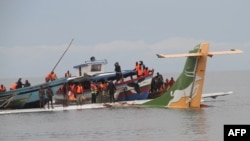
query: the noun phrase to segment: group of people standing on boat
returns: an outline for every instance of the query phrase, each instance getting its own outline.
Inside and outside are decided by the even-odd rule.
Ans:
[[[138,61],[140,62],[136,62],[135,65],[134,70],[138,71],[137,72],[137,77],[139,77],[146,76],[150,74],[151,71],[152,73],[152,70],[149,70],[148,67],[146,67],[144,63],[142,62],[144,61]]]
[[[174,78],[172,77],[171,76],[170,81],[167,77],[164,83],[164,81],[163,77],[158,71],[156,76],[152,78],[151,85],[151,93],[158,92],[162,92],[160,91],[166,90],[166,91],[170,89],[173,85],[175,82]]]

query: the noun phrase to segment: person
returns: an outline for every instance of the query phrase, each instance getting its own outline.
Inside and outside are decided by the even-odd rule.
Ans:
[[[65,82],[62,87],[63,99],[63,106],[68,106],[68,100],[67,89],[67,85]]]
[[[105,84],[104,83],[106,82],[103,81],[101,82],[100,82],[98,86],[100,86],[98,88],[100,89],[98,90],[101,94],[100,93],[101,101],[100,99],[101,103],[103,101],[103,97],[105,93],[104,87],[105,89]]]
[[[92,100],[91,98],[91,103],[96,103],[97,87],[96,85],[92,80],[90,86],[91,90],[91,94]]]
[[[116,79],[116,84],[121,78],[122,80],[122,75],[121,68],[118,62],[117,62],[113,65],[115,65]]]
[[[151,87],[150,91],[151,93],[155,93],[157,90],[157,85],[156,87],[157,79],[156,77],[153,77],[151,81]]]
[[[46,75],[45,78],[46,83],[47,82],[52,81],[57,79],[57,77],[56,73],[53,72],[55,71],[52,71]]]
[[[143,66],[144,65],[143,61],[140,60],[139,63],[140,66]]]
[[[6,90],[6,88],[2,83],[0,87],[0,92],[5,92]]]
[[[42,85],[41,84],[39,91],[40,107],[40,108],[44,108],[45,100],[45,92]]]
[[[15,90],[17,87],[17,82],[13,83],[10,87],[10,90]]]
[[[139,77],[143,76],[143,70],[141,65],[140,65],[137,71],[137,77]]]
[[[71,72],[70,74],[69,70],[65,73],[65,77],[71,77]]]
[[[138,71],[139,67],[140,66],[138,62],[136,62],[135,65],[134,70]]]
[[[20,77],[19,76],[19,80],[18,78],[16,89],[21,88],[22,88],[23,84],[24,85],[21,80],[23,79]]]
[[[108,86],[108,90],[110,98],[110,103],[116,102],[115,101],[114,94],[116,90],[116,88],[113,82],[114,81],[109,81]]]
[[[69,100],[72,101],[76,100],[76,93],[77,85],[73,83],[74,84],[70,84],[69,87]]]
[[[172,87],[175,82],[174,78],[172,76],[169,82],[170,87]]]
[[[52,71],[51,74],[51,81],[53,81],[57,79],[57,77],[56,73]]]
[[[77,86],[76,91],[77,94],[76,95],[77,104],[80,105],[82,105],[83,92],[83,88],[80,82]]]
[[[54,108],[53,105],[53,98],[54,94],[51,88],[50,89],[50,85],[46,91],[46,95],[48,99],[48,103],[47,106],[48,104],[48,109],[50,109],[50,104],[52,109]]]
[[[143,76],[148,76],[150,72],[148,69],[148,67],[145,67],[145,69],[143,69]]]
[[[25,80],[25,82],[24,87],[28,87],[31,86],[30,82],[27,80]]]
[[[158,72],[157,73],[156,79],[157,91],[159,91],[163,90],[164,84],[163,76]]]
[[[166,78],[165,83],[165,90],[167,90],[168,91],[170,87],[170,84],[168,78]]]

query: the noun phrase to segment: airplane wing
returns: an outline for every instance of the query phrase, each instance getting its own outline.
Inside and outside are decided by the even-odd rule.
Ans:
[[[214,99],[218,97],[219,96],[224,96],[228,95],[233,94],[233,91],[228,91],[230,92],[222,92],[212,93],[202,94],[202,98],[213,98]]]
[[[202,56],[202,53],[185,53],[183,54],[174,54],[168,55],[160,54],[156,54],[158,58],[171,58],[186,57],[195,57]],[[232,49],[228,51],[222,51],[212,52],[208,52],[207,56],[208,55],[210,57],[212,57],[214,55],[227,55],[234,54],[243,53],[243,51],[236,49]]]
[[[202,54],[200,53],[187,53],[183,54],[176,54],[168,55],[160,54],[156,54],[158,58],[172,58],[185,57],[189,57],[202,56]]]
[[[243,51],[236,49],[232,49],[229,51],[224,51],[212,52],[208,52],[208,56],[212,57],[214,55],[227,55],[234,54],[243,53]]]

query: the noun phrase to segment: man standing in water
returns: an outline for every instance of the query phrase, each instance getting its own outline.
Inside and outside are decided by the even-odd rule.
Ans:
[[[115,101],[114,94],[116,90],[116,88],[113,82],[114,81],[109,81],[108,86],[108,90],[110,98],[110,103],[116,102]]]
[[[42,85],[41,84],[39,91],[40,107],[40,108],[44,108],[45,100],[45,92]]]
[[[49,86],[46,92],[46,94],[48,98],[48,109],[50,109],[50,104],[51,106],[52,110],[54,108],[53,105],[53,96],[54,94],[51,88],[49,87],[51,86]]]
[[[92,81],[91,82],[90,86],[91,90],[91,94],[92,100],[91,98],[91,103],[96,103],[96,102],[97,88],[96,83]]]

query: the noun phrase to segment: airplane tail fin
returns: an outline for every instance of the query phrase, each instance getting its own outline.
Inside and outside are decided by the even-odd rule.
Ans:
[[[235,50],[216,52],[208,52],[209,50],[209,44],[207,43],[202,43],[198,45],[192,50],[188,52],[190,53],[184,54],[164,55],[160,54],[156,55],[160,58],[168,58],[183,57],[187,57],[187,58],[183,71],[177,79],[174,85],[163,95],[157,98],[147,102],[143,104],[143,106],[150,107],[157,107],[180,108],[188,108],[190,107],[199,108],[201,103],[202,94],[205,76],[206,67],[207,59],[208,56],[211,57],[214,55],[229,54],[241,53],[243,52],[239,50]]]

